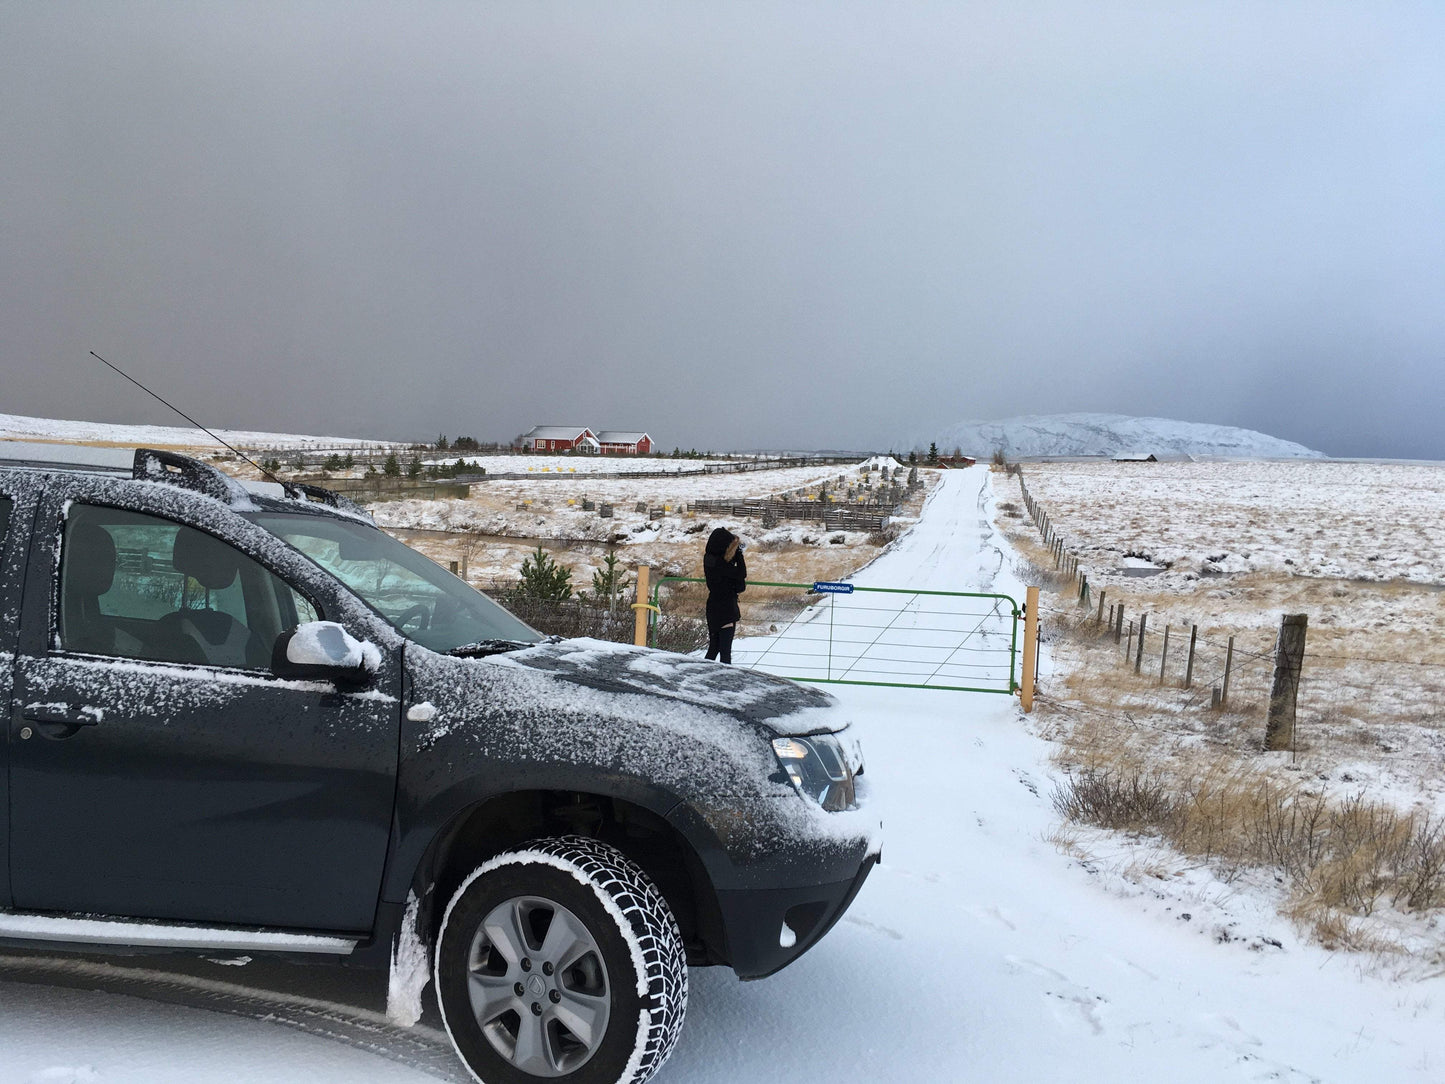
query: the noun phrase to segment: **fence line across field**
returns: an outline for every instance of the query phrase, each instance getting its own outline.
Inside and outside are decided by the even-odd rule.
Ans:
[[[1018,690],[1017,671],[1020,607],[1012,597],[1000,594],[847,586],[846,592],[819,591],[814,583],[752,581],[741,603],[768,623],[769,632],[741,637],[733,642],[733,664],[807,682],[903,687],[1012,694]],[[706,582],[696,577],[662,577],[652,589],[651,604],[660,619],[677,617],[676,590]],[[656,647],[661,620],[651,624],[650,641]],[[743,631],[760,622],[751,614],[743,621]],[[701,597],[691,598],[692,609],[701,611]]]

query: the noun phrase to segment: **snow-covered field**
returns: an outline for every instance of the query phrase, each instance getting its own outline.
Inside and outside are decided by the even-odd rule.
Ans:
[[[704,468],[726,466],[726,460],[643,456],[591,455],[570,456],[537,454],[515,455],[471,455],[464,452],[447,455],[433,454],[423,458],[425,464],[447,465],[454,464],[458,456],[492,474],[527,474],[544,481],[549,475],[581,476],[667,472],[683,474],[700,473]]]
[[[1160,583],[1171,584],[1245,572],[1341,579],[1445,584],[1445,464],[1246,460],[1242,461],[1137,463],[1108,462],[1027,464],[1022,469],[1029,488],[1100,584],[1117,580],[1129,554],[1168,569]]]
[[[466,547],[469,578],[480,584],[515,578],[523,556],[542,538],[567,550],[558,560],[574,569],[573,583],[585,585],[609,544],[618,546],[625,565],[647,562],[664,575],[696,575],[708,528],[724,521],[756,556],[790,550],[837,550],[828,558],[831,569],[841,560],[865,564],[877,551],[866,531],[826,531],[819,522],[785,521],[765,531],[759,522],[695,512],[693,504],[700,499],[743,501],[788,494],[813,495],[826,483],[835,501],[847,505],[849,486],[863,494],[866,460],[854,465],[835,465],[665,478],[628,478],[626,474],[561,476],[544,481],[500,480],[473,485],[469,499],[400,500],[374,504],[370,509],[377,523],[393,531],[440,531],[487,536],[486,544],[408,537],[408,541],[438,560],[459,559],[458,545]],[[612,518],[584,508],[586,502],[614,505]],[[891,460],[877,460],[871,478],[876,486],[885,462],[891,471],[900,467]],[[917,501],[894,520],[901,529],[911,524]],[[753,578],[792,579],[781,567]],[[506,537],[524,540],[515,546],[504,543]]]
[[[885,831],[883,861],[842,922],[815,950],[775,977],[746,985],[720,969],[694,970],[688,1023],[676,1053],[656,1079],[663,1084],[723,1084],[763,1080],[1074,1081],[1439,1081],[1445,1074],[1445,974],[1401,982],[1362,975],[1357,959],[1303,944],[1262,892],[1216,880],[1206,869],[1161,861],[1154,876],[1070,858],[1055,845],[1048,744],[1008,697],[838,686],[863,741]],[[373,1030],[370,1052],[290,1032],[276,1025],[101,994],[0,983],[0,1083],[81,1082],[121,1084],[363,1080],[417,1084],[434,1076],[406,1064],[405,1043]],[[918,526],[858,580],[881,585],[1021,593],[1013,552],[991,525],[991,476],[980,468],[946,474]],[[243,982],[246,968],[230,968],[227,980]]]
[[[212,447],[213,443],[194,427],[118,424],[0,414],[0,440],[116,443],[142,446],[181,447]],[[216,429],[216,433],[229,444],[285,450],[302,450],[315,447],[326,448],[348,445],[359,447],[367,445],[385,446],[388,442],[342,437],[311,436],[252,431]]]

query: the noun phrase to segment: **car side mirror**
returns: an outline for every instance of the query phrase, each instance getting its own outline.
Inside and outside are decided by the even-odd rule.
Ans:
[[[372,643],[355,640],[341,625],[334,622],[320,621],[304,623],[279,635],[273,647],[271,670],[278,678],[302,680],[330,680],[338,685],[358,687],[370,684],[380,661],[379,650]]]

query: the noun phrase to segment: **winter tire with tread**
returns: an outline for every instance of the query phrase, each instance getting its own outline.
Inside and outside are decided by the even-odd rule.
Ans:
[[[577,1084],[643,1084],[666,1062],[681,1029],[687,1001],[687,967],[681,935],[669,905],[644,871],[614,847],[583,836],[542,839],[487,861],[466,878],[448,903],[436,940],[434,972],[442,1019],[462,1061],[482,1084],[532,1084],[540,1080],[563,1080]]]

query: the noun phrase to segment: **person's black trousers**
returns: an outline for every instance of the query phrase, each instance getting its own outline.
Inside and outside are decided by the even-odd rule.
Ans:
[[[735,630],[734,624],[721,628],[709,627],[709,642],[706,657],[707,661],[717,659],[725,664],[732,664],[731,653]]]

